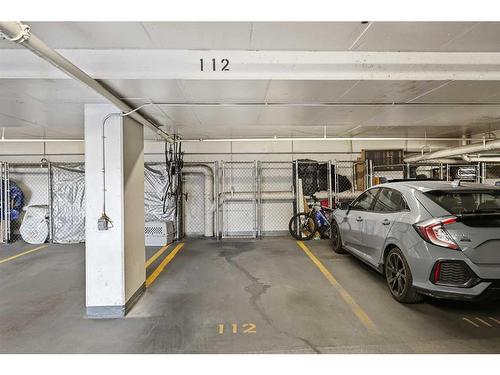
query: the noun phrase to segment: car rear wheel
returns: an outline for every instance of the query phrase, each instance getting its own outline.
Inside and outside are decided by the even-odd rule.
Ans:
[[[386,258],[384,267],[387,284],[392,295],[398,302],[411,304],[420,302],[424,297],[418,293],[412,285],[413,282],[410,268],[403,254],[399,248],[395,247],[389,251]]]
[[[331,240],[332,248],[335,253],[341,254],[345,254],[346,252],[343,248],[341,238],[340,229],[336,221],[332,219],[331,228]]]

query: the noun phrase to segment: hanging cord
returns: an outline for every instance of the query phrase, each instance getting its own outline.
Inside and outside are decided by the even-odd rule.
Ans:
[[[164,215],[167,211],[168,201],[179,196],[181,191],[181,172],[183,165],[183,160],[182,147],[178,137],[174,136],[174,144],[169,146],[167,151],[167,147],[165,144],[165,170],[167,177],[167,184],[162,197],[163,209]],[[175,206],[175,213],[177,216],[177,203]]]

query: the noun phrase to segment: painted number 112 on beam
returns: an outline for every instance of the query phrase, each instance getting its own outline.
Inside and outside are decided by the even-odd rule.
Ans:
[[[229,59],[224,58],[220,60],[219,64],[215,58],[213,58],[209,61],[205,61],[205,59],[201,58],[200,61],[200,69],[202,72],[206,70],[209,71],[229,71]]]

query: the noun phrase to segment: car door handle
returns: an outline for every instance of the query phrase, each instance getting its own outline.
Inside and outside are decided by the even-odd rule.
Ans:
[[[359,216],[359,217],[356,218],[356,221],[360,222],[363,221],[363,218]]]
[[[391,222],[387,219],[384,219],[382,222],[383,225],[389,225],[390,223]]]

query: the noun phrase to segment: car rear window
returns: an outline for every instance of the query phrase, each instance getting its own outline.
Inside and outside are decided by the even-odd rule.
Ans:
[[[429,198],[452,214],[483,213],[500,213],[500,191],[465,191],[432,191],[425,193]]]

